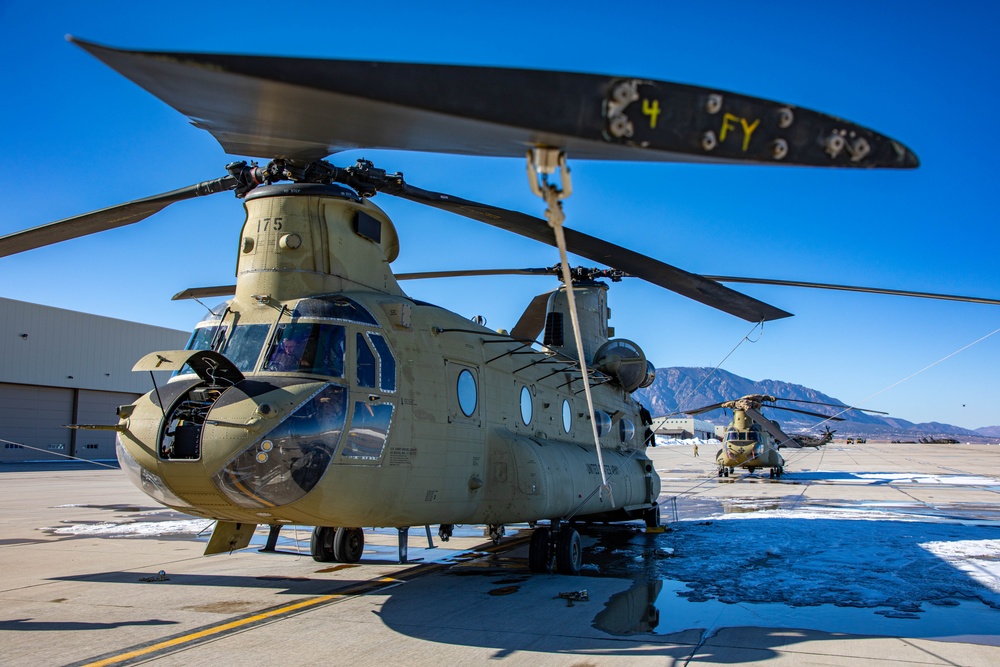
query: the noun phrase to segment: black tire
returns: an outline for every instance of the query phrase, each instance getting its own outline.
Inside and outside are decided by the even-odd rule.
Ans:
[[[582,541],[577,530],[569,526],[565,526],[561,530],[557,541],[556,554],[557,571],[561,574],[574,576],[579,575],[582,565]]]
[[[647,528],[659,528],[662,524],[659,505],[654,505],[654,506],[644,511],[643,516],[644,521]]]
[[[346,563],[355,563],[359,561],[363,553],[364,545],[364,534],[361,528],[352,528],[338,527],[334,539],[333,549],[336,560]]]
[[[319,562],[336,562],[334,547],[335,528],[316,526],[313,531],[310,542],[310,551],[313,559]]]
[[[529,570],[534,573],[548,573],[550,569],[549,547],[550,531],[548,527],[536,527],[532,535],[529,546],[529,559],[528,557]]]

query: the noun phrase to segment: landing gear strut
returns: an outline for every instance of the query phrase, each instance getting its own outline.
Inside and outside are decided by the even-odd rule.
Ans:
[[[498,545],[501,539],[505,534],[505,527],[501,524],[489,524],[487,527],[487,536],[493,541],[494,545]]]

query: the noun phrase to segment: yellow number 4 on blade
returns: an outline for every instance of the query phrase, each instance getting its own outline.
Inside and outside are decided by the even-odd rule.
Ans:
[[[642,113],[650,117],[650,128],[655,130],[656,126],[657,118],[660,112],[660,108],[657,100],[643,99],[642,108]]]

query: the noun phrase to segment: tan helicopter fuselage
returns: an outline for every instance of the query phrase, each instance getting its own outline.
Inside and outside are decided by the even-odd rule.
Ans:
[[[579,370],[570,359],[539,350],[446,310],[405,297],[388,266],[399,251],[393,224],[377,206],[335,186],[260,187],[246,199],[247,220],[241,233],[235,298],[198,326],[187,351],[164,351],[145,357],[136,370],[173,369],[176,375],[121,411],[118,455],[135,484],[160,502],[192,514],[231,522],[355,527],[474,523],[499,524],[570,517],[609,520],[636,518],[656,503],[661,484],[646,454],[639,405],[623,387],[610,381],[593,387],[603,462],[612,493],[598,493],[602,478]],[[303,349],[300,367],[281,367],[284,340]]]
[[[716,463],[721,468],[732,468],[741,467],[753,470],[763,468],[778,468],[784,466],[784,460],[778,452],[772,437],[753,423],[752,419],[742,410],[735,409],[733,419],[725,434],[722,448],[717,452]]]

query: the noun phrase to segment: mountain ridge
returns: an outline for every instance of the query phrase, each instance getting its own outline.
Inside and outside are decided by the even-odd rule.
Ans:
[[[765,407],[765,415],[779,422],[787,432],[806,430],[821,424],[831,426],[840,437],[855,436],[915,440],[931,437],[957,437],[982,441],[1000,439],[1000,426],[987,426],[972,430],[957,426],[938,422],[914,423],[904,419],[866,413],[848,406],[838,399],[802,385],[769,379],[754,381],[723,370],[704,367],[669,367],[658,369],[655,382],[649,387],[635,392],[637,399],[645,405],[654,416],[673,414],[734,399],[751,394],[765,394],[777,397],[836,404],[841,407],[794,404],[788,406],[840,417],[845,421],[835,422]],[[729,410],[719,409],[699,414],[698,418],[723,426],[729,422]]]

